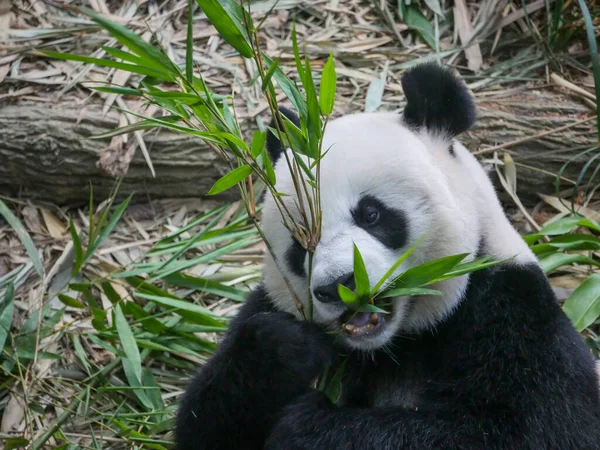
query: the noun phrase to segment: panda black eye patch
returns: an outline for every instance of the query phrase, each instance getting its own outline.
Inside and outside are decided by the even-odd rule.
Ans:
[[[399,249],[403,247],[407,241],[408,235],[407,219],[402,211],[388,207],[376,198],[372,196],[364,196],[359,201],[357,205],[352,211],[352,216],[355,224],[366,231],[381,242],[384,246],[394,249]]]
[[[300,243],[296,239],[292,238],[293,242],[291,246],[287,250],[285,255],[286,261],[291,271],[296,275],[300,277],[306,277],[306,272],[304,264],[306,257],[306,251]]]

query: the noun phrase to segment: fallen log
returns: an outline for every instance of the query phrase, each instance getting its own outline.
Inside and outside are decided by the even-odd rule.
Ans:
[[[26,100],[0,103],[0,192],[5,195],[48,200],[58,205],[85,203],[89,198],[89,185],[93,186],[95,199],[106,198],[116,180],[96,164],[109,141],[91,140],[89,136],[113,129],[118,126],[118,112],[112,111],[103,116],[101,104],[89,103],[82,106],[80,101],[62,99],[56,104]],[[144,133],[144,137],[156,174],[154,179],[138,148],[120,187],[121,196],[136,192],[138,201],[146,199],[204,197],[214,182],[225,173],[225,168],[217,156],[199,139],[162,130]],[[510,142],[573,123],[592,114],[589,108],[580,101],[554,89],[539,91],[522,91],[498,98],[478,97],[478,123],[462,140],[474,151]],[[538,201],[537,192],[550,193],[554,190],[554,176],[564,164],[581,150],[595,145],[597,139],[594,121],[588,121],[557,133],[519,143],[506,149],[518,164],[518,194],[525,204]],[[586,159],[584,155],[577,159],[564,174],[565,178],[575,180]],[[237,192],[232,190],[223,195],[231,199]],[[491,154],[481,154],[482,158],[492,158]]]

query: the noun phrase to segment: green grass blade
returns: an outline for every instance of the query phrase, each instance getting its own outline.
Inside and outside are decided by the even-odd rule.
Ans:
[[[42,261],[36,248],[30,236],[21,222],[12,212],[2,200],[0,200],[0,213],[14,230],[29,256],[37,273],[42,277],[44,272]]]

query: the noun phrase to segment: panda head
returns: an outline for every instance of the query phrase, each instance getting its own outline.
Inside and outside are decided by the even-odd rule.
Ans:
[[[265,200],[262,223],[264,233],[277,259],[277,264],[270,255],[266,256],[263,281],[265,288],[278,308],[300,315],[280,270],[289,281],[306,310],[310,294],[313,302],[313,319],[335,330],[342,330],[342,324],[350,324],[351,332],[339,332],[346,344],[355,349],[373,350],[386,345],[397,333],[415,333],[433,326],[453,310],[465,293],[468,275],[440,282],[434,287],[442,292],[443,296],[399,297],[391,299],[391,314],[351,313],[337,295],[337,284],[353,287],[353,245],[357,246],[362,254],[372,288],[406,250],[424,236],[423,241],[398,269],[398,273],[433,259],[468,252],[471,258],[483,253],[499,257],[510,257],[522,254],[529,260],[531,255],[505,218],[489,180],[477,162],[454,137],[472,127],[475,116],[474,104],[466,86],[448,70],[436,65],[421,65],[407,72],[402,81],[407,103],[403,113],[368,113],[345,116],[328,123],[322,147],[328,150],[321,163],[322,234],[314,253],[312,276],[309,287],[307,253],[283,224],[279,211],[269,195]],[[274,135],[269,135],[266,147],[276,165],[277,187],[290,211],[297,214],[295,191],[285,158],[281,156],[285,150]],[[289,119],[298,124],[298,116],[287,110],[282,110]]]

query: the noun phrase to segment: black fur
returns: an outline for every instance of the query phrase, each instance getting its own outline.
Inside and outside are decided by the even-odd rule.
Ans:
[[[404,121],[410,127],[417,129],[425,127],[430,132],[442,134],[451,138],[467,130],[473,125],[476,115],[476,110],[470,94],[464,83],[456,77],[447,69],[435,63],[428,63],[419,65],[406,72],[402,79],[402,86],[407,102],[404,112]]]
[[[289,267],[292,272],[300,277],[305,277],[307,276],[304,264],[306,259],[307,252],[299,241],[293,239],[292,245],[288,249],[285,255],[286,261]]]
[[[310,382],[329,358],[327,336],[315,328],[274,312],[264,290],[256,291],[237,317],[217,353],[190,385],[179,411],[176,436],[178,450],[223,449],[313,450],[340,449],[375,450],[409,449],[422,450],[465,449],[600,450],[600,404],[597,378],[590,353],[556,302],[548,281],[538,266],[504,265],[473,274],[465,297],[455,312],[432,331],[412,336],[398,336],[386,352],[379,351],[370,356],[352,352],[348,360],[341,406],[333,406],[324,395],[309,388]]]
[[[407,221],[404,212],[388,207],[376,198],[372,196],[362,196],[357,205],[352,211],[353,219],[356,225],[364,229],[388,248],[399,249],[405,245],[408,237],[408,230]],[[379,211],[379,220],[374,224],[368,224],[366,218],[366,214],[372,209]]]
[[[267,131],[266,148],[272,163],[274,165],[275,163],[282,154],[284,149],[278,137],[273,133],[269,130]],[[300,119],[296,113],[284,107],[279,108],[280,113],[291,121],[295,125],[299,128],[301,127]],[[275,129],[275,118],[273,118],[270,127]],[[280,124],[280,129],[283,129],[283,124]]]
[[[331,349],[328,336],[310,323],[297,321],[289,314],[275,311],[262,288],[253,292],[230,326],[226,336],[215,355],[190,383],[178,410],[175,433],[177,450],[196,450],[261,449],[272,427],[281,415],[282,408],[309,390],[309,385],[331,360]]]

